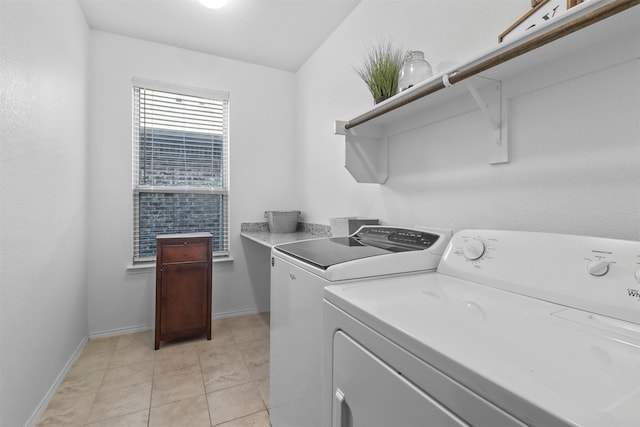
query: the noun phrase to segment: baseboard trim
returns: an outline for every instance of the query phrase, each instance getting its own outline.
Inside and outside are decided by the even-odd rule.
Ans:
[[[88,338],[89,340],[109,337],[153,330],[156,325],[139,325],[139,326],[120,328],[98,332],[90,333]],[[212,320],[218,320],[226,318],[257,314],[263,312],[268,312],[268,310],[260,311],[254,308],[255,309],[239,310],[212,314]]]
[[[257,314],[261,312],[258,309],[254,308],[253,309],[241,310],[231,311],[227,312],[215,313],[211,316],[213,320],[217,320],[226,318],[243,316],[248,315]]]
[[[121,335],[148,331],[154,329],[154,325],[140,325],[138,326],[128,327],[109,330],[91,333],[89,335],[89,340],[104,338]]]
[[[84,337],[79,344],[50,388],[43,398],[27,423],[26,426],[31,427],[35,426],[46,409],[50,401],[61,384],[72,366],[79,357],[87,341],[87,337]]]

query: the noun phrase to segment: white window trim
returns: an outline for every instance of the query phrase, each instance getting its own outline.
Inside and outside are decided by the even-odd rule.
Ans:
[[[178,92],[182,94],[206,98],[211,98],[229,101],[230,96],[229,92],[195,87],[163,82],[147,79],[138,78],[134,77],[132,80],[132,86],[144,87],[148,89],[172,92]]]
[[[225,196],[226,212],[224,213],[226,224],[226,239],[227,251],[213,252],[213,262],[222,262],[233,261],[230,250],[230,234],[229,219],[230,201],[229,144],[228,138],[226,144],[225,157],[226,168],[224,182],[226,182],[226,188],[179,187],[163,187],[155,186],[133,185],[132,195],[143,193],[177,193],[200,194],[220,194]],[[131,88],[142,87],[146,89],[163,91],[185,95],[205,98],[228,102],[230,98],[229,92],[164,82],[155,80],[133,77]],[[128,267],[127,270],[147,269],[155,266],[155,257],[133,258],[133,265]],[[132,137],[135,130],[135,126],[132,121]],[[227,123],[227,139],[229,136],[229,123]],[[135,157],[135,148],[132,142],[132,150]],[[229,107],[227,103],[227,113],[229,116]],[[134,222],[139,220],[135,217],[134,211]],[[134,235],[131,242],[134,243]],[[133,110],[131,116],[133,117]]]

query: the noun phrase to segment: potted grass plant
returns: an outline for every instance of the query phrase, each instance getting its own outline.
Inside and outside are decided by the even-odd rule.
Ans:
[[[390,41],[380,41],[370,47],[367,53],[363,64],[359,67],[355,69],[356,74],[365,82],[376,104],[396,94],[398,90],[398,85],[399,73],[403,63],[404,57],[404,52],[400,49],[395,49]]]

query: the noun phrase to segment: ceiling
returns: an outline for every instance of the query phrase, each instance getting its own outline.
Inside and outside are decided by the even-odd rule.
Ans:
[[[217,10],[205,8],[196,0],[78,0],[90,28],[215,55],[294,72],[302,65],[350,13],[361,0],[230,0],[224,8]]]

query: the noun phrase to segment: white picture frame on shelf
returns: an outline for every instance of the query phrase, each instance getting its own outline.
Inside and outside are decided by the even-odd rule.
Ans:
[[[560,15],[569,9],[587,0],[540,0],[524,15],[497,37],[500,43],[513,39],[525,32],[532,30],[538,26]]]

